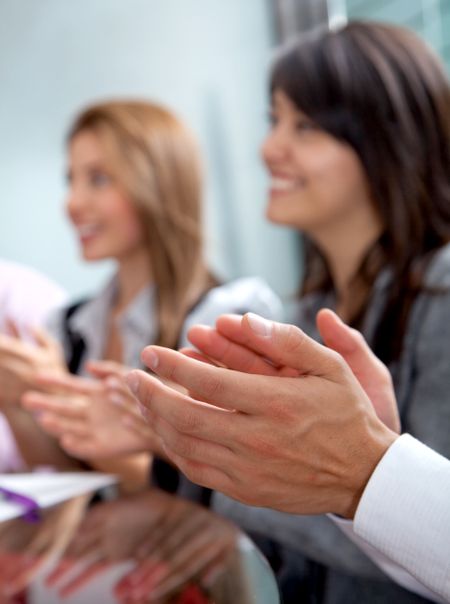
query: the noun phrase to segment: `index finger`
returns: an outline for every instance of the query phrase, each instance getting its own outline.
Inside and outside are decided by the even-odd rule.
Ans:
[[[226,368],[233,369],[247,373],[253,373],[267,375],[278,375],[277,369],[262,358],[261,356],[242,345],[236,343],[220,333],[215,329],[208,326],[196,325],[189,330],[188,337],[192,344],[204,354]]]
[[[85,405],[79,403],[80,401],[61,398],[61,395],[49,395],[34,391],[27,391],[22,398],[22,406],[31,411],[50,412],[56,414],[57,416],[69,419],[77,419],[84,418],[86,414],[86,410]]]
[[[0,333],[0,354],[3,355],[16,357],[20,359],[28,359],[33,356],[36,349],[35,345],[16,338],[16,337],[9,335]]]
[[[80,394],[89,394],[96,393],[103,390],[105,386],[100,382],[92,379],[84,378],[67,373],[45,372],[41,372],[36,375],[36,380],[39,385],[46,387],[52,387],[67,393]]]
[[[121,364],[114,361],[105,361],[91,360],[86,363],[86,367],[89,372],[94,376],[98,378],[105,378],[109,376],[114,376],[123,377],[129,372],[129,368]]]
[[[235,410],[251,414],[261,414],[261,403],[265,398],[267,376],[255,376],[208,364],[186,356],[177,351],[157,346],[148,346],[142,353],[141,358],[146,365],[159,376],[167,379],[186,388],[191,394],[201,400],[226,409]]]
[[[297,370],[284,366],[277,366],[261,355],[244,345],[249,341],[244,335],[240,326],[242,317],[238,317],[234,315],[222,316],[222,320],[228,317],[233,321],[228,325],[234,327],[235,320],[239,322],[239,331],[232,329],[230,335],[234,337],[236,341],[211,327],[199,325],[193,326],[189,331],[188,336],[192,344],[204,354],[215,362],[225,367],[247,373],[272,376],[295,377],[299,374]],[[217,324],[221,324],[220,319]],[[188,354],[193,358],[193,354]]]

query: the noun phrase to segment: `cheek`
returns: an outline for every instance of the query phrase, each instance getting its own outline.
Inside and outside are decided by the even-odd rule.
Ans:
[[[71,223],[74,219],[73,205],[69,196],[64,200],[63,209],[65,215]]]
[[[122,214],[122,227],[124,238],[129,245],[133,246],[140,246],[144,241],[144,227],[135,209],[132,207]]]
[[[312,156],[307,160],[306,173],[307,183],[313,192],[315,190],[325,205],[345,205],[357,199],[367,198],[368,192],[367,182],[364,171],[356,154],[350,150],[339,148],[341,149],[332,149]]]
[[[133,204],[127,200],[122,198],[116,198],[109,206],[109,222],[116,232],[117,238],[130,245],[140,245],[144,240],[144,228],[137,211]]]
[[[270,154],[271,144],[271,140],[270,135],[267,135],[266,137],[261,144],[259,150],[259,155],[261,160],[266,167],[268,166]]]

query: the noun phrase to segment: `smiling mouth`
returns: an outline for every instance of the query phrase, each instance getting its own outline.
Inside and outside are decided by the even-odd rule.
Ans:
[[[78,235],[80,240],[84,242],[85,241],[90,239],[96,236],[101,230],[98,225],[88,224],[84,225],[80,225],[76,227],[76,231]]]
[[[304,187],[304,182],[299,179],[286,178],[280,177],[272,177],[270,184],[270,194],[275,196],[282,195],[293,192],[300,189]]]

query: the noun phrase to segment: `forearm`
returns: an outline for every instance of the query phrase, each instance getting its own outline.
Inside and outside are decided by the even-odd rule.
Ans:
[[[130,493],[141,490],[149,486],[149,480],[151,459],[151,455],[147,453],[139,453],[122,456],[110,457],[107,459],[93,459],[88,462],[91,468],[98,471],[119,476],[120,487],[123,492]]]
[[[18,406],[10,406],[4,410],[4,414],[10,426],[20,452],[26,464],[30,469],[39,466],[51,466],[61,470],[68,470],[80,468],[80,462],[70,457],[62,450],[57,441],[42,430],[29,412]]]

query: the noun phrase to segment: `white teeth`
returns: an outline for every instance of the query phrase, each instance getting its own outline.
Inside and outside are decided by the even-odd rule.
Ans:
[[[291,190],[295,188],[297,184],[295,180],[282,178],[278,177],[275,177],[271,179],[271,188],[284,191]]]
[[[98,231],[98,227],[95,225],[80,225],[76,228],[80,236],[85,237],[86,237],[90,236],[94,234]]]

